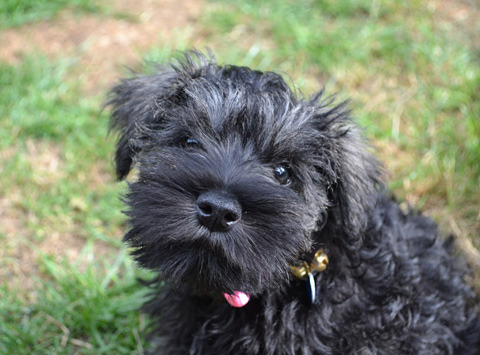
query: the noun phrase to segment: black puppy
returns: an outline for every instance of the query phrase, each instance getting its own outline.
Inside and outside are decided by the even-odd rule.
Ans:
[[[144,309],[154,318],[153,340],[159,354],[480,354],[480,325],[472,290],[463,280],[466,271],[439,239],[436,225],[431,219],[414,212],[404,212],[389,198],[382,182],[381,166],[370,153],[343,104],[336,106],[320,92],[310,99],[297,98],[279,75],[233,66],[218,66],[214,60],[196,52],[188,52],[182,61],[155,74],[127,79],[114,88],[109,103],[113,109],[111,125],[120,135],[116,155],[117,178],[124,178],[133,166],[138,169],[137,181],[130,184],[126,199],[130,229],[124,237],[141,266],[158,271],[159,277],[151,285],[155,293]]]

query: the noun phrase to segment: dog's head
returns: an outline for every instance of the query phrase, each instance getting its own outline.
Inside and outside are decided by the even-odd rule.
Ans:
[[[127,79],[113,89],[109,104],[113,107],[112,126],[120,135],[116,153],[117,177],[124,178],[133,166],[139,171],[136,181],[130,184],[126,198],[130,228],[124,239],[134,248],[133,254],[142,266],[159,271],[163,278],[180,287],[186,287],[192,292],[215,292],[257,294],[269,288],[277,287],[289,279],[289,266],[311,251],[318,231],[325,223],[331,210],[335,209],[346,239],[353,244],[364,229],[378,174],[378,168],[375,161],[365,150],[357,129],[353,126],[343,105],[334,106],[319,93],[309,100],[298,99],[279,75],[254,71],[244,67],[218,66],[214,60],[192,51],[177,65],[160,70],[158,74]]]

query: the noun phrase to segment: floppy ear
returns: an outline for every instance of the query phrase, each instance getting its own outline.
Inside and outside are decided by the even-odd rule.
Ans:
[[[111,90],[109,99],[104,106],[112,106],[112,113],[110,123],[110,130],[115,131],[119,134],[119,138],[116,148],[115,161],[117,178],[122,179],[129,173],[134,156],[139,152],[140,148],[134,143],[136,136],[139,127],[147,127],[160,122],[155,122],[156,119],[155,114],[158,110],[159,103],[173,94],[176,80],[178,74],[173,70],[167,70],[154,75],[146,76],[140,75],[130,79],[125,79]]]
[[[336,202],[338,205],[342,219],[342,223],[347,236],[353,240],[358,239],[365,230],[373,209],[375,208],[382,183],[382,171],[381,166],[377,159],[369,152],[366,144],[362,138],[360,131],[357,127],[350,126],[345,133],[337,138],[338,155],[336,162],[337,181],[336,192]]]
[[[322,171],[329,182],[329,194],[331,206],[328,217],[335,220],[335,225],[341,226],[345,233],[349,244],[353,244],[360,239],[367,226],[371,212],[377,203],[379,192],[383,187],[383,168],[376,158],[370,153],[370,148],[363,138],[360,130],[352,121],[345,103],[333,107],[329,107],[332,102],[331,97],[316,103],[317,111],[315,117],[317,130],[321,132],[322,142],[321,153],[328,162],[323,165],[328,167],[328,172]],[[324,92],[320,92],[315,100],[319,100]]]

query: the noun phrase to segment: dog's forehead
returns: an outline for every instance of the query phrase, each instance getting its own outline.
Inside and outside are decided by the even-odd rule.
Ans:
[[[250,142],[258,146],[265,147],[277,144],[286,148],[290,146],[309,129],[309,119],[314,110],[303,102],[297,102],[288,86],[274,88],[262,86],[257,83],[246,80],[234,80],[223,78],[216,78],[216,80],[202,78],[196,80],[184,89],[188,97],[187,107],[191,111],[187,114],[186,125],[191,132],[206,138],[216,139],[222,141],[235,137],[240,137],[243,142]]]

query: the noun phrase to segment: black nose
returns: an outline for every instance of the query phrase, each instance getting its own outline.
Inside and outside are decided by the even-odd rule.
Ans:
[[[197,211],[197,215],[200,223],[212,232],[225,232],[232,228],[241,218],[242,211],[239,202],[233,197],[227,193],[220,191],[207,191],[199,196],[196,203]]]

